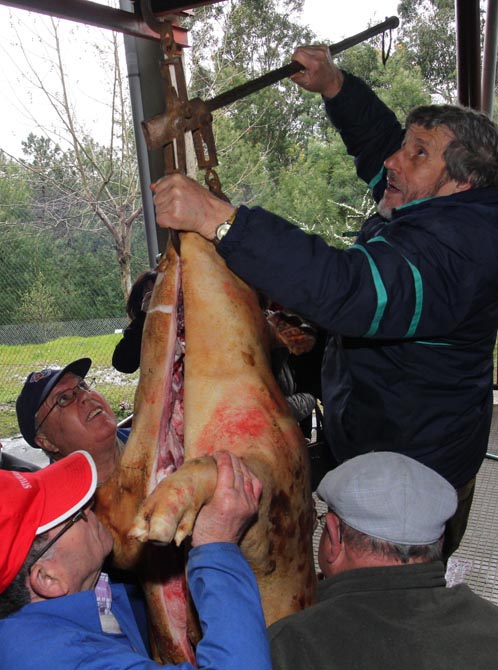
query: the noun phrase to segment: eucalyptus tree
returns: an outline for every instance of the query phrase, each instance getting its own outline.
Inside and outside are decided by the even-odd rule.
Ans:
[[[398,6],[398,12],[401,19],[401,27],[399,37],[405,48],[412,64],[418,67],[432,95],[450,104],[456,102],[456,49],[455,0],[401,0]]]
[[[297,23],[304,1],[279,2],[275,0],[229,0],[218,5],[197,8],[190,26],[192,48],[188,58],[191,74],[190,89],[191,95],[207,99],[289,62],[295,46],[313,41],[314,37],[311,31]],[[307,113],[313,116],[314,112],[305,95],[291,81],[282,81],[216,112],[214,126],[220,163],[219,174],[226,192],[235,200],[261,203],[274,186],[282,168],[292,159],[291,147],[297,142],[303,145],[311,138],[313,129]]]

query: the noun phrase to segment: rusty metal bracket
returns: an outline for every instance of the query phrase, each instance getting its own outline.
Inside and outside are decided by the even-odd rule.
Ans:
[[[149,27],[159,34],[162,54],[161,73],[165,103],[165,111],[141,124],[149,150],[163,149],[165,173],[170,174],[176,171],[187,173],[186,133],[191,132],[198,167],[206,170],[206,182],[212,192],[225,199],[218,176],[214,170],[218,163],[212,125],[212,115],[204,102],[199,97],[189,102],[180,47],[175,43],[171,16],[166,16],[162,19],[158,19],[151,10],[151,0],[142,0],[141,9],[143,17]]]

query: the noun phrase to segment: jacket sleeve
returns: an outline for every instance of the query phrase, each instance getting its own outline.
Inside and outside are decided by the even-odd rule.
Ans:
[[[123,634],[107,634],[102,632],[94,593],[89,591],[30,605],[15,614],[0,621],[0,632],[9,641],[0,646],[0,667],[21,670],[75,670],[83,668],[91,670],[196,670],[190,663],[160,665],[148,658],[124,586],[113,585],[113,610]],[[203,634],[196,651],[198,670],[271,670],[270,652],[265,623],[257,584],[253,573],[238,546],[227,543],[213,543],[191,549],[188,561],[189,586],[198,612]],[[30,644],[18,645],[19,636],[29,639]]]
[[[213,543],[194,548],[190,551],[188,563],[188,577],[190,590],[198,612],[203,635],[196,652],[198,667],[203,670],[271,670],[269,646],[258,587],[253,573],[238,546],[227,543]]]
[[[112,362],[113,367],[117,370],[124,373],[134,373],[138,368],[140,363],[140,359],[142,336],[146,313],[142,311],[127,327],[124,331],[122,339],[117,344],[113,353]]]
[[[330,332],[339,332],[353,336],[361,336],[367,331],[375,310],[376,295],[367,259],[362,253],[334,249],[318,236],[308,234],[284,219],[260,208],[248,208],[241,206],[229,233],[218,246],[218,251],[225,259],[230,269],[255,288],[264,292],[281,304]]]
[[[473,303],[473,296],[483,282],[473,269],[479,256],[478,243],[472,238],[470,225],[466,235],[452,233],[446,212],[456,215],[456,208],[449,209],[435,199],[433,204],[423,205],[423,214],[400,217],[400,222],[386,225],[376,216],[382,231],[367,238],[362,232],[355,246],[344,250],[333,248],[318,236],[308,234],[284,219],[259,208],[241,208],[229,233],[218,246],[218,252],[225,258],[230,269],[251,285],[271,296],[276,301],[329,331],[353,338],[391,339],[438,336],[442,332],[449,333],[465,318]],[[486,224],[484,212],[480,220],[484,228]],[[464,221],[464,212],[459,216]]]
[[[384,160],[398,150],[403,138],[404,132],[393,111],[389,109],[367,85],[363,80],[345,72],[344,86],[336,97],[325,100],[325,108],[330,121],[339,132],[349,154],[353,156],[358,176],[368,184],[376,201],[379,201],[385,188]]]

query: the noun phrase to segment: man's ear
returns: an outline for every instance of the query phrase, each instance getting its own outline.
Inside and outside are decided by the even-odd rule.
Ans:
[[[50,599],[63,596],[68,594],[69,590],[63,573],[57,569],[57,564],[49,559],[35,563],[32,568],[29,575],[29,585],[33,595],[32,599],[33,601]]]
[[[455,185],[456,192],[461,192],[472,189],[472,185],[470,182],[466,181],[467,182],[456,182]]]
[[[326,545],[326,560],[330,565],[334,564],[343,552],[344,546],[342,540],[342,536],[340,528],[340,520],[338,516],[332,512],[329,512],[326,517],[326,526],[324,530],[328,537],[328,541]]]
[[[42,433],[40,433],[35,436],[34,440],[37,445],[45,452],[50,455],[54,455],[59,454],[59,449],[56,445],[52,444],[48,438]]]

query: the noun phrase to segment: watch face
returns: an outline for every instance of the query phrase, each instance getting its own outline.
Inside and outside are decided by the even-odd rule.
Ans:
[[[225,223],[220,224],[217,229],[216,232],[216,237],[219,241],[220,240],[226,235],[230,228],[230,224],[227,222],[223,222]]]

